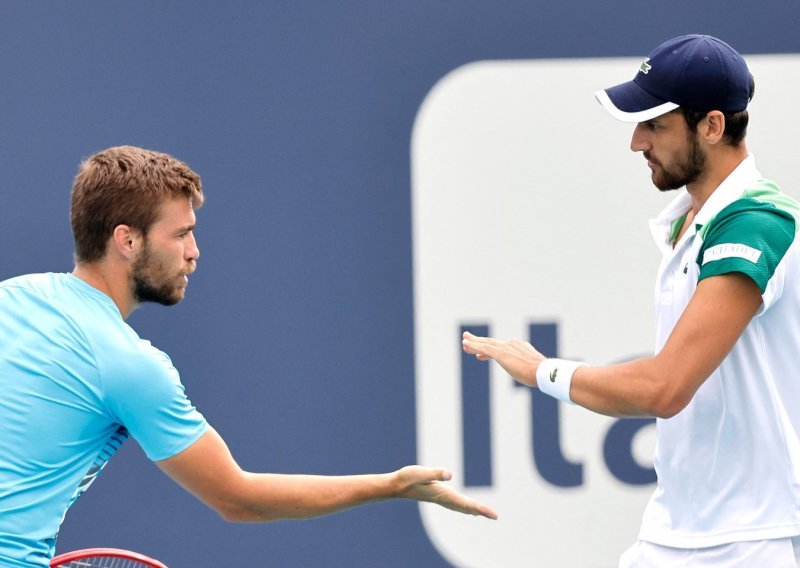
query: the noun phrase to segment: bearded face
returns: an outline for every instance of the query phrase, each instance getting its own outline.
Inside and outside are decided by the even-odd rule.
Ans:
[[[176,304],[183,299],[188,281],[188,275],[194,271],[199,253],[193,232],[195,221],[194,211],[189,200],[180,198],[163,204],[160,211],[159,219],[142,236],[141,248],[131,265],[129,275],[133,298],[138,303],[153,302],[168,306]]]
[[[706,167],[707,159],[697,140],[697,132],[688,129],[687,138],[687,143],[682,154],[675,155],[670,163],[666,165],[653,157],[649,152],[644,152],[644,157],[650,162],[655,163],[651,177],[654,184],[660,191],[666,191],[675,190],[693,183],[702,175]]]
[[[168,255],[155,251],[147,239],[145,239],[143,250],[132,266],[131,271],[134,298],[140,303],[153,302],[168,306],[177,304],[183,299],[188,281],[187,275],[194,271],[195,261],[188,262],[184,261],[178,264]]]

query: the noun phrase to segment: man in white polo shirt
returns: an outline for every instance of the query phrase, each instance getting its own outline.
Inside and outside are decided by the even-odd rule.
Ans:
[[[656,356],[604,367],[544,357],[529,343],[463,335],[463,350],[483,360],[494,359],[517,380],[564,400],[610,416],[657,416],[656,470],[659,484],[646,509],[638,541],[620,558],[620,567],[715,566],[800,567],[800,381],[797,362],[800,351],[800,251],[797,237],[800,206],[759,173],[744,141],[748,119],[747,106],[754,93],[754,81],[742,56],[727,44],[711,36],[691,35],[671,39],[658,47],[642,63],[633,80],[594,94],[613,117],[636,124],[630,149],[644,154],[655,186],[662,191],[679,190],[675,199],[650,225],[663,256],[656,285],[657,323]]]

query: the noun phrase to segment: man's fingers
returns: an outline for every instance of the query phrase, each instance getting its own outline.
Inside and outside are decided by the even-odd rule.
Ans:
[[[451,480],[453,475],[451,471],[443,469],[441,469],[436,471],[436,479],[440,481],[447,481]]]
[[[494,348],[494,343],[497,343],[496,340],[475,336],[468,332],[464,332],[462,340],[462,347],[466,353],[478,355],[478,354],[490,356]]]
[[[429,499],[425,499],[444,507],[461,513],[476,516],[481,516],[490,519],[495,520],[499,517],[493,509],[458,492],[449,487],[434,482],[436,485],[430,488],[437,493]]]
[[[474,344],[479,345],[499,345],[505,342],[489,337],[477,336],[467,331],[462,334],[462,339]]]
[[[398,492],[398,496],[434,503],[441,506],[461,513],[493,519],[497,519],[498,515],[493,509],[458,492],[444,482],[450,481],[453,476],[450,470],[442,468],[429,468],[421,466],[407,466],[395,473],[400,477],[401,484],[406,486]]]
[[[440,487],[442,493],[438,499],[434,500],[438,504],[452,510],[466,514],[483,517],[494,520],[498,519],[498,514],[491,508],[483,504],[455,491],[450,488]]]
[[[487,506],[476,502],[478,513],[482,516],[488,518],[492,520],[498,520],[498,514],[494,510]]]
[[[478,354],[495,359],[504,353],[508,353],[514,355],[529,354],[538,355],[539,353],[529,342],[515,339],[515,340],[502,341],[492,338],[475,336],[468,332],[464,332],[462,339],[462,346],[465,352],[472,354]]]
[[[486,361],[492,359],[496,359],[498,355],[509,350],[510,342],[503,342],[490,338],[480,338],[475,336],[469,337],[465,336],[462,340],[462,347],[465,352],[472,355],[476,355],[479,360]]]

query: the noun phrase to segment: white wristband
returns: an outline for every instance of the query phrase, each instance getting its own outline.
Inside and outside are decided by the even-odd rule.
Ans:
[[[539,388],[542,392],[567,403],[574,404],[570,397],[570,388],[573,374],[580,367],[588,365],[583,362],[574,361],[552,358],[547,358],[540,363],[536,373],[537,383]]]

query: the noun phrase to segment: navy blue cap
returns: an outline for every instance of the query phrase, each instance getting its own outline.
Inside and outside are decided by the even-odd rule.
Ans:
[[[673,38],[658,46],[641,64],[633,80],[595,93],[596,98],[614,117],[627,122],[641,122],[654,118],[679,107],[705,112],[716,110],[726,113],[737,112],[746,109],[750,97],[752,77],[742,56],[726,43],[712,36],[692,34]]]

